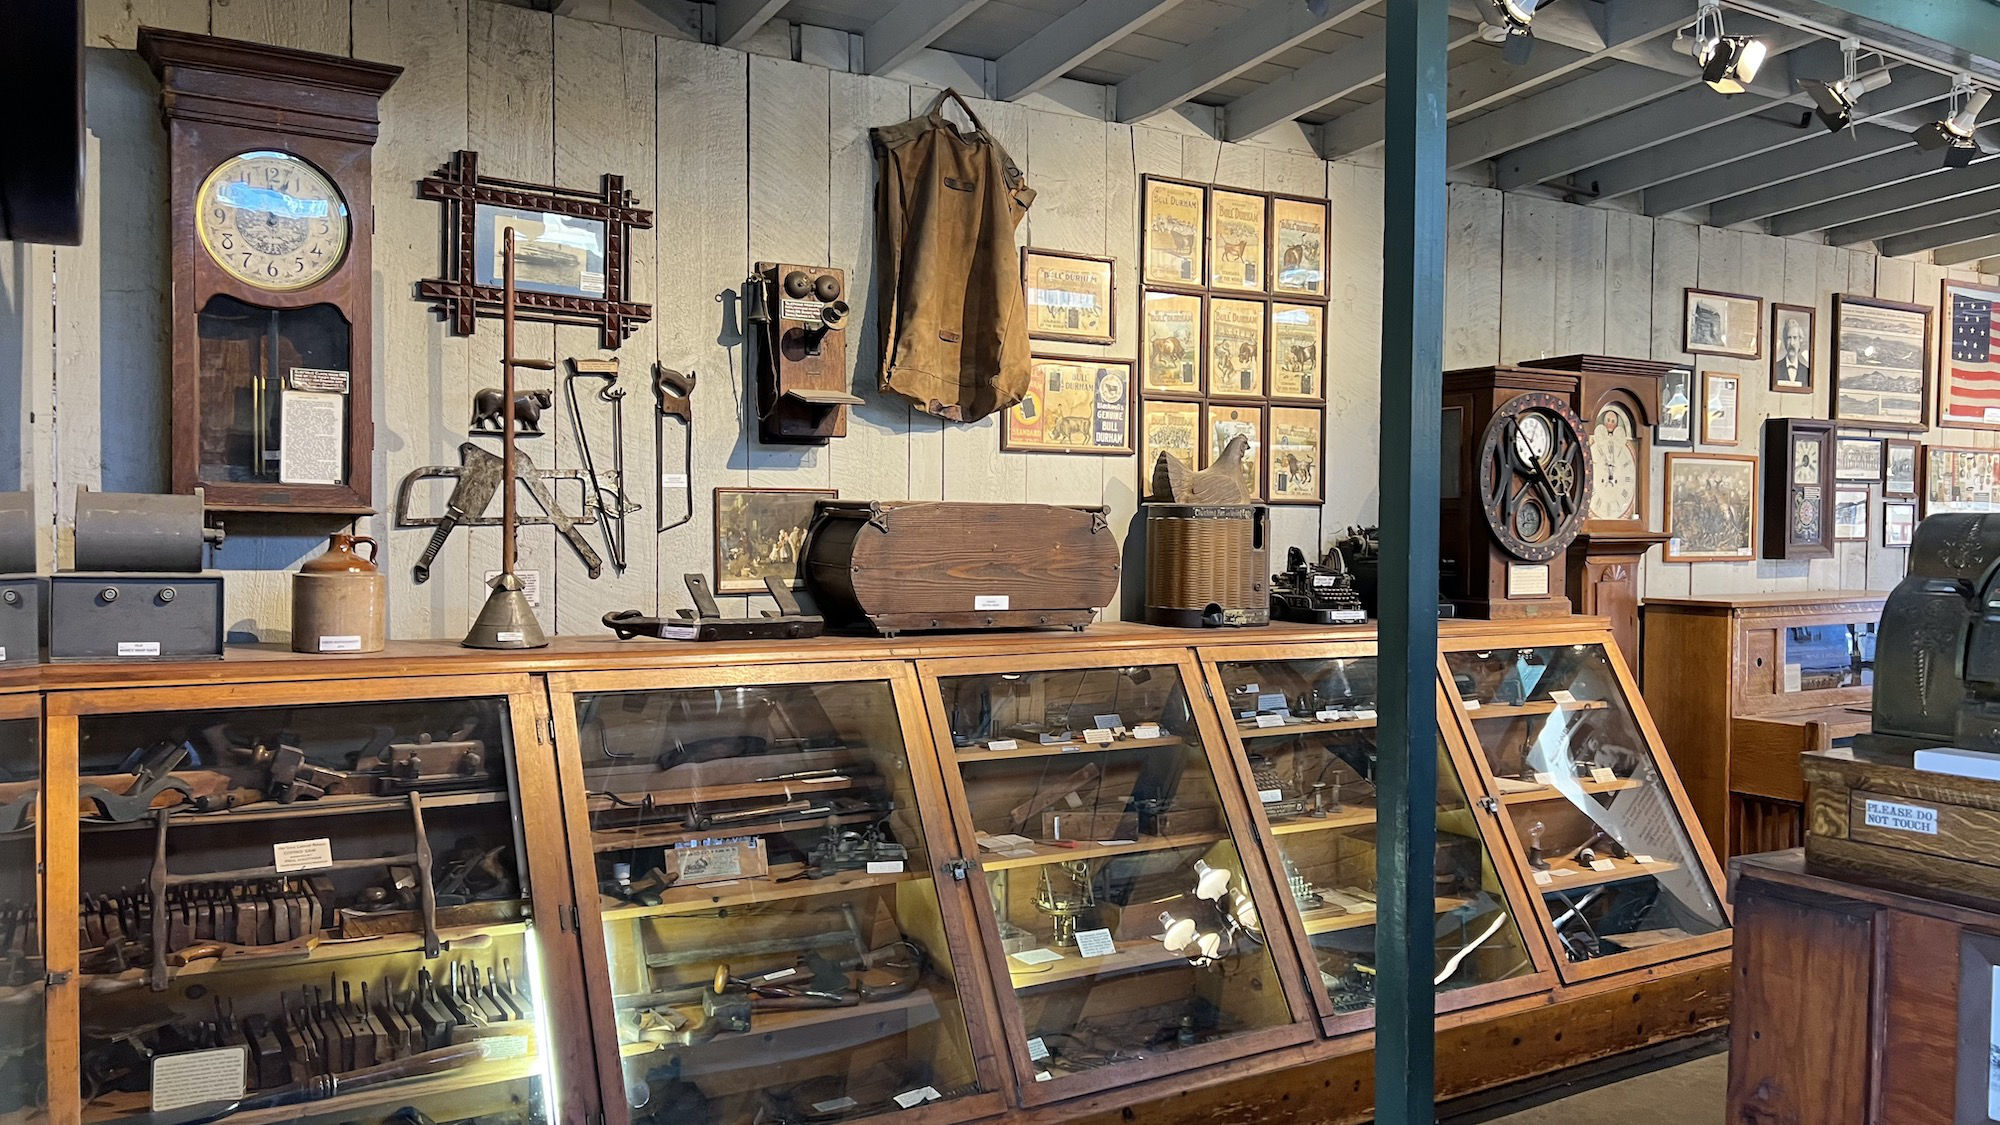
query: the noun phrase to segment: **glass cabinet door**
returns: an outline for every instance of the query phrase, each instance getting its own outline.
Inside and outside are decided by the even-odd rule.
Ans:
[[[78,789],[81,1120],[88,1122],[226,1117],[235,1125],[282,1121],[542,1121],[555,1115],[545,1003],[550,999],[536,944],[515,783],[517,732],[534,730],[515,713],[527,681],[494,678],[466,688],[440,679],[53,695],[49,707],[73,733]]]
[[[1707,850],[1688,833],[1685,799],[1659,768],[1660,753],[1633,711],[1628,684],[1603,643],[1582,643],[1451,652],[1445,658],[1523,870],[1538,898],[1563,978],[1573,980],[1724,945],[1728,923],[1716,886],[1719,879]]]
[[[979,909],[998,977],[1011,987],[1001,1005],[1024,1098],[1064,1096],[1223,1058],[1295,1023],[1292,995],[1277,973],[1264,918],[1276,918],[1263,868],[1247,871],[1232,829],[1245,812],[1218,788],[1212,744],[1189,694],[1191,664],[1145,663],[1115,667],[1033,668],[1018,660],[968,661],[934,665],[936,720],[956,776],[947,776],[964,832],[975,842],[986,895]]]
[[[0,696],[0,1121],[25,1120],[39,1116],[48,1103],[44,1040],[45,974],[39,903],[39,838],[42,755],[39,696]]]
[[[839,1121],[907,1110],[945,1119],[999,1106],[978,1070],[935,874],[945,865],[926,837],[923,813],[938,806],[935,767],[914,768],[902,716],[913,700],[907,671],[897,681],[861,665],[854,672],[808,667],[816,682],[768,682],[799,670],[736,669],[714,674],[714,686],[634,686],[631,677],[555,676],[560,741],[579,753],[589,843],[597,901],[610,995],[592,1006],[612,1009],[630,1119],[660,1125]]]
[[[1377,659],[1358,645],[1342,651],[1302,658],[1218,660],[1212,683],[1268,829],[1283,879],[1280,896],[1310,953],[1309,973],[1332,1031],[1371,1025],[1375,1000],[1377,849],[1376,841]],[[1511,909],[1445,738],[1439,739],[1438,840],[1435,855],[1436,987],[1440,1011],[1535,988],[1538,971]]]

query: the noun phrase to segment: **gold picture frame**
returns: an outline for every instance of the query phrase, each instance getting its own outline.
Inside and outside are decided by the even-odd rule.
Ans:
[[[1248,495],[1260,498],[1264,495],[1261,477],[1264,447],[1267,435],[1267,425],[1263,406],[1249,403],[1239,404],[1215,402],[1207,405],[1203,421],[1202,469],[1211,466],[1228,441],[1239,433],[1246,435],[1250,442],[1242,479]]]
[[[715,590],[718,594],[766,593],[765,576],[783,577],[794,589],[803,585],[798,570],[816,502],[823,499],[838,499],[838,489],[787,489],[718,487],[713,490]]]
[[[1267,266],[1271,280],[1271,293],[1280,296],[1325,298],[1328,294],[1327,262],[1331,207],[1327,200],[1273,194],[1268,229],[1269,249]]]
[[[1323,473],[1324,412],[1320,408],[1273,405],[1268,410],[1268,477],[1266,494],[1270,503],[1312,505],[1324,502]]]
[[[1207,301],[1205,332],[1207,351],[1207,394],[1211,399],[1232,398],[1260,399],[1266,396],[1267,363],[1266,330],[1267,307],[1263,300],[1212,295]]]
[[[1203,430],[1203,404],[1191,401],[1144,399],[1141,406],[1140,439],[1140,497],[1151,496],[1153,475],[1160,452],[1172,453],[1190,467],[1199,466]]]
[[[1275,401],[1322,402],[1325,396],[1325,336],[1326,310],[1324,305],[1273,301],[1270,306],[1270,325],[1268,335],[1270,398]]]
[[[1206,276],[1206,187],[1197,183],[1145,175],[1142,179],[1142,284],[1198,290],[1203,287]]]
[[[1129,361],[1089,357],[1033,356],[1029,386],[1022,400],[1003,413],[1001,449],[1012,452],[1045,452],[1108,455],[1125,455],[1134,452],[1131,419],[1132,365]]]
[[[1227,292],[1260,293],[1266,289],[1266,239],[1267,197],[1259,193],[1212,186],[1208,191],[1207,244],[1210,289]]]
[[[1142,345],[1139,357],[1142,390],[1148,394],[1199,396],[1204,391],[1203,372],[1205,364],[1205,298],[1192,294],[1146,291],[1141,300]]]
[[[1666,499],[1668,539],[1663,549],[1664,562],[1751,561],[1757,559],[1757,457],[1747,455],[1676,452],[1667,454],[1664,493]]]

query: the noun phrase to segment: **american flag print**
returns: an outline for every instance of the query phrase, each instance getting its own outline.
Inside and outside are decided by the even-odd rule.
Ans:
[[[1945,373],[1944,420],[1951,421],[2000,424],[2000,354],[2000,338],[1996,338],[1995,299],[1956,290],[1950,296],[1951,341],[1949,362]]]

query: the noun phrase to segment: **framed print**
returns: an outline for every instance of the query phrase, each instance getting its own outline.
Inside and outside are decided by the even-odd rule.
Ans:
[[[1022,251],[1022,270],[1028,331],[1030,338],[1079,343],[1108,344],[1115,342],[1115,261],[1110,258],[1025,247]]]
[[[1833,308],[1832,419],[1874,427],[1920,431],[1927,428],[1930,381],[1930,311],[1928,307],[1836,293]]]
[[[1262,398],[1265,394],[1265,337],[1266,305],[1260,301],[1212,296],[1207,303],[1208,380],[1207,391],[1210,398],[1231,397]]]
[[[1203,355],[1203,298],[1198,296],[1147,291],[1142,297],[1142,388],[1147,393],[1198,396],[1202,391],[1201,371]]]
[[[1271,202],[1269,267],[1272,275],[1271,291],[1280,295],[1327,297],[1326,254],[1330,204],[1326,201],[1274,195]]]
[[[1763,558],[1793,560],[1830,557],[1833,553],[1830,535],[1833,521],[1833,433],[1831,423],[1816,419],[1768,418],[1763,425]]]
[[[1270,398],[1318,402],[1324,398],[1324,350],[1325,306],[1273,302],[1270,307],[1270,351],[1272,356]]]
[[[1923,446],[1922,490],[1923,516],[1957,512],[1987,513],[2000,511],[2000,450]]]
[[[1261,469],[1265,439],[1264,407],[1250,404],[1238,405],[1212,402],[1206,409],[1201,468],[1209,468],[1230,440],[1240,435],[1248,439],[1249,447],[1242,463],[1242,480],[1248,495],[1262,498]]]
[[[1883,474],[1884,494],[1885,498],[1913,499],[1917,496],[1918,462],[1919,444],[1915,441],[1900,439],[1886,439]]]
[[[1140,495],[1150,496],[1155,468],[1161,453],[1171,453],[1189,467],[1199,467],[1202,429],[1202,404],[1191,402],[1146,399],[1141,405]]]
[[[1811,393],[1814,388],[1812,354],[1815,338],[1815,309],[1807,306],[1775,303],[1771,307],[1771,357],[1770,390],[1783,393]]]
[[[1143,243],[1142,282],[1146,284],[1200,289],[1205,280],[1205,229],[1206,189],[1199,184],[1148,176],[1143,178],[1142,237]]]
[[[1690,288],[1685,289],[1684,352],[1757,360],[1761,356],[1762,299],[1754,296]]]
[[[1216,187],[1208,190],[1208,254],[1210,269],[1209,288],[1216,290],[1260,292],[1266,288],[1265,268],[1266,200],[1263,195]]]
[[[1733,445],[1739,443],[1739,377],[1716,372],[1703,372],[1703,410],[1701,440],[1704,444]]]
[[[781,577],[796,589],[800,584],[799,567],[806,535],[818,500],[839,498],[837,489],[791,489],[715,488],[714,499],[716,593],[765,593],[765,576]]]
[[[2000,336],[1996,336],[1994,320],[1996,308],[2000,308],[2000,287],[1947,279],[1942,284],[1939,308],[1943,329],[1939,351],[1939,385],[1938,422],[1941,426],[2000,429]]]
[[[1691,448],[1694,443],[1695,398],[1692,367],[1672,367],[1660,378],[1660,396],[1654,442],[1656,446]]]
[[[1884,475],[1884,439],[1838,435],[1835,442],[1835,480],[1846,482],[1865,481],[1870,483],[1881,481]]]
[[[1916,521],[1916,506],[1913,502],[1885,501],[1882,507],[1883,546],[1908,548],[1913,544]]]
[[[1667,539],[1662,556],[1667,562],[1745,561],[1755,559],[1757,458],[1743,454],[1669,453],[1666,460]]]
[[[1267,496],[1271,504],[1316,504],[1324,501],[1321,476],[1324,423],[1320,409],[1273,405],[1269,410],[1269,475]]]
[[[1866,540],[1868,536],[1868,511],[1870,495],[1866,487],[1839,487],[1834,490],[1834,540],[1839,541],[1857,541]]]
[[[1085,357],[1034,356],[1030,363],[1031,377],[1025,396],[1002,415],[1002,450],[1119,455],[1133,452],[1131,418],[1131,364],[1123,361]]]

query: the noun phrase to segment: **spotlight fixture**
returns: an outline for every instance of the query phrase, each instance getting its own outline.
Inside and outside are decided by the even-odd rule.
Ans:
[[[1479,0],[1482,20],[1479,33],[1484,41],[1501,45],[1504,59],[1511,65],[1522,65],[1529,59],[1534,41],[1532,25],[1537,9],[1554,0]]]
[[[1700,0],[1696,22],[1675,39],[1674,49],[1695,59],[1702,67],[1702,80],[1718,93],[1733,94],[1744,92],[1755,77],[1767,54],[1767,46],[1761,40],[1748,36],[1728,36],[1724,30],[1721,0]]]
[[[1858,99],[1866,93],[1886,87],[1891,81],[1890,71],[1885,68],[1862,75],[1857,74],[1857,61],[1860,45],[1859,40],[1851,38],[1843,42],[1844,77],[1836,82],[1811,79],[1800,79],[1800,84],[1814,99],[1817,115],[1829,132],[1837,132],[1849,127]]]
[[[1985,152],[1976,138],[1979,116],[1992,96],[1992,92],[1974,87],[1969,77],[1961,75],[1955,83],[1951,99],[1953,110],[1943,119],[1924,125],[1915,131],[1914,138],[1921,149],[1928,151],[1944,150],[1944,168],[1966,167]]]

